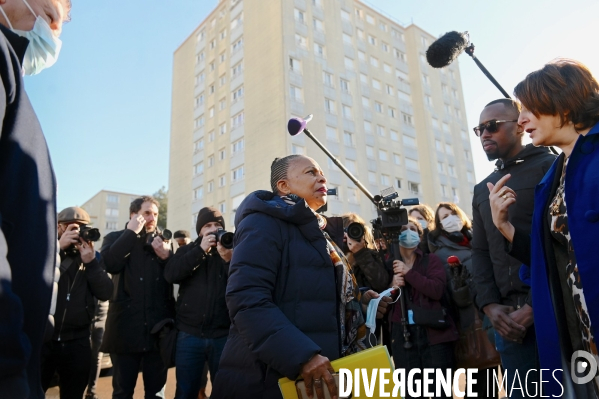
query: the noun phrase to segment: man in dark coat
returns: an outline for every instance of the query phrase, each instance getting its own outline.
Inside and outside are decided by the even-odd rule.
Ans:
[[[56,224],[56,182],[47,146],[38,120],[26,93],[22,76],[24,66],[36,61],[36,52],[27,50],[32,44],[24,36],[34,37],[33,26],[47,24],[52,35],[53,45],[57,42],[70,8],[68,1],[32,0],[28,3],[16,1],[3,1],[0,7],[0,75],[2,94],[0,98],[0,226],[0,398],[44,398],[40,380],[40,358],[45,328],[51,308],[52,285],[57,255]],[[57,47],[38,48],[37,55],[44,56]],[[12,33],[10,28],[26,32]],[[54,52],[54,61],[58,54]]]
[[[113,286],[111,279],[101,267],[92,242],[84,241],[80,236],[80,228],[89,224],[90,218],[86,211],[77,207],[68,207],[58,214],[60,255],[61,259],[56,311],[56,322],[51,341],[45,344],[42,353],[42,387],[46,392],[56,372],[60,378],[60,398],[81,398],[87,385],[91,363],[90,328],[95,311],[95,299],[108,300],[112,294]]]
[[[134,200],[130,207],[130,219],[125,230],[108,234],[104,239],[101,251],[102,262],[106,265],[106,271],[113,275],[114,289],[109,308],[101,351],[110,354],[114,369],[113,384],[113,399],[132,399],[139,371],[141,365],[143,370],[145,398],[161,397],[167,376],[167,371],[159,352],[157,337],[150,334],[153,327],[162,320],[174,317],[174,306],[173,287],[164,278],[164,267],[172,253],[168,244],[156,234],[158,215],[158,203],[153,197],[145,196]]]
[[[493,223],[490,206],[487,182],[495,183],[506,174],[511,174],[510,185],[518,195],[518,204],[510,209],[510,221],[528,234],[531,228],[535,186],[539,183],[555,159],[555,155],[551,154],[547,148],[522,145],[523,129],[516,124],[519,114],[519,109],[517,104],[508,99],[501,99],[489,103],[480,115],[480,124],[477,128],[483,148],[490,160],[498,159],[495,171],[475,187],[473,201],[473,228],[472,251],[473,279],[476,289],[476,305],[486,314],[496,331],[495,342],[507,375],[508,386],[511,386],[517,369],[519,377],[526,376],[528,369],[539,369],[535,333],[533,326],[532,304],[530,288],[520,280],[519,271],[522,263],[510,256],[506,251],[504,238]],[[538,376],[529,376],[529,383],[539,382]],[[529,391],[534,392],[535,388],[529,384]],[[515,390],[513,396],[521,391]]]
[[[225,222],[221,213],[216,208],[204,207],[198,214],[196,229],[198,236],[197,240],[180,248],[167,263],[165,270],[165,277],[168,282],[180,285],[177,303],[177,315],[176,324],[178,331],[175,365],[177,384],[175,399],[189,398],[196,399],[201,388],[202,376],[205,360],[209,364],[211,381],[216,378],[221,355],[229,332],[230,321],[225,299],[229,265],[233,251],[224,247],[216,238],[215,233],[225,227]]]

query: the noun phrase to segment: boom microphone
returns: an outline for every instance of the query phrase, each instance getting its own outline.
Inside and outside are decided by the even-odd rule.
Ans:
[[[470,43],[468,31],[461,33],[456,31],[452,31],[445,34],[431,44],[427,50],[426,55],[427,60],[430,65],[435,68],[442,68],[447,66],[457,59],[460,54],[465,51],[470,56],[485,75],[500,91],[506,98],[511,99],[509,95],[501,86],[483,65],[474,54],[475,45]]]
[[[446,33],[430,45],[426,53],[427,62],[434,68],[442,68],[447,66],[457,59],[457,58],[465,49],[469,43],[468,32],[461,33],[456,31],[452,31]]]

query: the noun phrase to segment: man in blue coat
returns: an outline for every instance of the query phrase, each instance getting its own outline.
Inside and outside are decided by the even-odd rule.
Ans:
[[[69,0],[5,0],[0,3],[0,74],[2,94],[0,98],[0,221],[1,225],[0,238],[0,398],[44,398],[40,378],[40,361],[42,342],[51,305],[52,287],[57,255],[56,184],[48,149],[41,127],[25,91],[22,75],[39,73],[44,67],[49,67],[56,61],[60,48],[59,35],[70,8]]]

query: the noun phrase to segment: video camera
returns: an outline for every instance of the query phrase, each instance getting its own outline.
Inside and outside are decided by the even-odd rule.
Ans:
[[[398,193],[391,187],[382,191],[380,195],[376,195],[374,198],[377,208],[378,218],[371,220],[374,230],[379,230],[384,237],[394,238],[400,235],[400,228],[408,223],[408,211],[403,207],[419,205],[418,198],[398,200]]]

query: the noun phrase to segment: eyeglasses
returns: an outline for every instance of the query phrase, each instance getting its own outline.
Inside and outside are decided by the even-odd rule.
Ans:
[[[511,122],[517,122],[517,120],[492,120],[477,126],[473,128],[473,130],[476,136],[480,137],[483,133],[485,129],[490,133],[494,133],[498,131],[498,124],[502,123]]]

